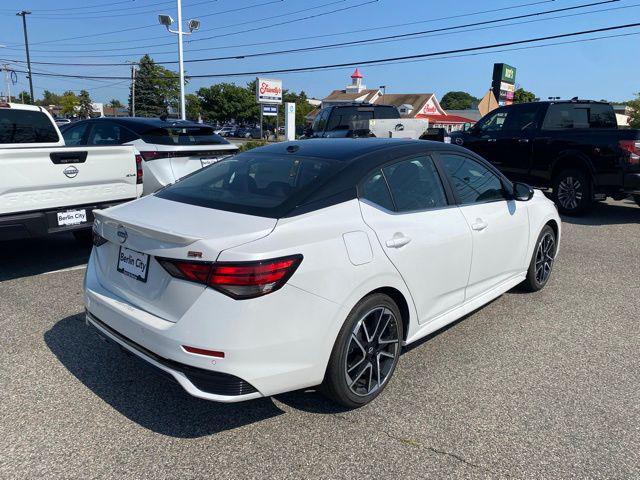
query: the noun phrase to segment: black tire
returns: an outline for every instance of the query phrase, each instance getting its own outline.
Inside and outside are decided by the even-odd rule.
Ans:
[[[75,238],[76,241],[84,245],[91,245],[92,243],[92,230],[90,229],[83,229],[79,230],[74,230],[72,233]]]
[[[383,294],[372,294],[362,299],[352,310],[347,317],[334,345],[328,365],[321,391],[332,400],[348,408],[358,408],[374,400],[386,387],[394,372],[400,356],[403,337],[403,325],[399,308],[391,298]],[[368,333],[373,328],[373,334]]]
[[[545,225],[539,235],[535,245],[532,257],[525,281],[521,285],[524,291],[535,292],[540,290],[545,287],[551,275],[557,249],[557,239],[554,231],[549,225]]]
[[[569,216],[576,216],[584,213],[591,208],[593,204],[593,200],[591,180],[584,171],[576,169],[567,169],[560,172],[553,179],[553,198],[560,213]]]

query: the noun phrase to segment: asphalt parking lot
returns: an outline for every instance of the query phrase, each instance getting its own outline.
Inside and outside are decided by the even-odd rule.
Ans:
[[[535,294],[511,292],[406,351],[387,391],[371,405],[356,411],[342,411],[311,390],[234,405],[222,405],[194,399],[114,347],[101,341],[83,322],[81,297],[83,268],[90,250],[78,247],[71,236],[3,243],[0,255],[0,478],[297,478],[640,478],[640,209],[630,201],[606,202],[585,218],[565,219],[561,254],[547,289]]]

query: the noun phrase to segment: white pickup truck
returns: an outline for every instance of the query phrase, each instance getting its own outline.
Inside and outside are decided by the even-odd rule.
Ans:
[[[59,130],[50,114],[41,107],[0,102],[0,240],[19,239],[66,231],[72,231],[78,239],[87,240],[93,221],[93,210],[104,208],[135,199],[142,194],[142,159],[136,156],[133,146],[83,147],[66,147]]]

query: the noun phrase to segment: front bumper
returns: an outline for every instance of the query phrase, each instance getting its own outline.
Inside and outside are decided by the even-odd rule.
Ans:
[[[335,337],[332,327],[339,315],[340,305],[290,285],[272,294],[245,301],[237,301],[211,289],[206,289],[176,322],[169,321],[145,311],[102,286],[98,277],[94,251],[87,265],[85,281],[85,306],[88,312],[87,322],[108,338],[153,366],[172,376],[187,392],[196,397],[223,402],[235,402],[313,386],[322,382]],[[215,358],[187,352],[182,346],[187,346],[224,352],[224,358]],[[230,388],[221,390],[220,383]]]
[[[55,233],[91,228],[94,220],[93,211],[97,209],[104,209],[133,200],[133,198],[120,201],[107,203],[78,205],[53,209],[40,210],[10,214],[0,215],[0,241],[5,240],[13,240],[25,238],[37,237]],[[78,225],[59,226],[57,222],[57,213],[72,210],[77,210],[81,209],[86,210],[87,217],[87,221]]]

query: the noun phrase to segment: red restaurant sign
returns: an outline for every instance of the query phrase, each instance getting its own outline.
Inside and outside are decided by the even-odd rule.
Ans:
[[[278,104],[282,103],[282,81],[275,79],[257,78],[256,91],[256,98],[258,103]]]

